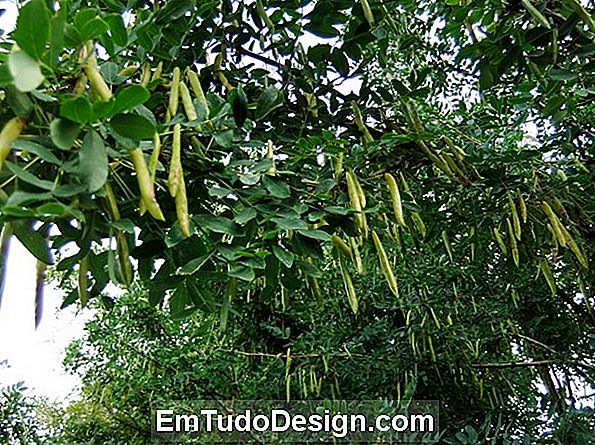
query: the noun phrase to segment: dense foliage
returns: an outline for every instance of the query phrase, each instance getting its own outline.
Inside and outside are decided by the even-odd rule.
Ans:
[[[150,337],[149,350],[167,346],[167,357],[188,357],[188,347],[207,360],[204,370],[176,362],[170,366],[187,371],[192,385],[220,367],[246,374],[237,393],[245,397],[270,397],[285,393],[287,374],[277,355],[296,354],[290,373],[297,396],[306,397],[309,370],[327,379],[321,390],[324,397],[397,397],[409,389],[416,398],[441,398],[449,436],[465,425],[492,433],[498,423],[509,426],[509,439],[555,435],[563,443],[588,443],[590,426],[579,411],[593,402],[595,323],[592,261],[594,254],[595,182],[593,176],[594,23],[591,2],[409,1],[402,2],[330,1],[277,1],[59,2],[32,0],[22,7],[16,29],[2,46],[0,117],[6,124],[0,136],[3,246],[13,232],[39,260],[40,284],[54,254],[69,245],[72,256],[61,256],[55,267],[78,282],[63,304],[98,300],[108,309],[114,302],[102,292],[109,282],[144,286],[149,307],[167,308],[172,320],[191,320],[183,332],[172,322],[169,337]],[[122,311],[130,336],[148,339],[134,326],[148,309],[142,302],[129,308],[117,304],[108,321]],[[90,386],[129,377],[108,365],[91,370]],[[134,354],[105,350],[105,359],[136,360]],[[130,376],[142,387],[138,372],[149,365],[132,362]],[[235,397],[233,381],[216,389]],[[139,394],[138,406],[159,394],[155,393]],[[44,287],[38,285],[37,308],[41,308]],[[241,352],[223,355],[222,347]]]

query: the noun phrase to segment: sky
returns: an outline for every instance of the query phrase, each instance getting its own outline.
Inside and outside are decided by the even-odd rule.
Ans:
[[[66,347],[74,339],[82,336],[85,321],[88,317],[88,313],[76,314],[75,308],[58,311],[62,301],[62,292],[47,284],[45,291],[44,314],[40,324],[36,331],[34,324],[35,276],[36,259],[13,237],[8,257],[5,287],[0,309],[0,388],[23,380],[31,393],[57,400],[63,400],[76,396],[80,381],[77,377],[66,373],[62,364]],[[0,29],[7,31],[13,29],[16,21],[16,7],[13,1],[0,1],[0,9],[7,10],[0,18]],[[6,360],[9,367],[1,364]]]

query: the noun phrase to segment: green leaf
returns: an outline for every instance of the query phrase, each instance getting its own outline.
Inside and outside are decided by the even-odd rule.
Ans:
[[[277,198],[282,199],[290,197],[290,191],[289,187],[285,182],[272,180],[267,176],[263,176],[263,183],[271,195]]]
[[[68,119],[62,118],[57,118],[52,121],[50,125],[50,133],[52,141],[57,147],[64,150],[68,150],[72,147],[80,132],[81,126],[77,123],[73,122]]]
[[[46,5],[45,0],[30,0],[20,9],[15,30],[11,35],[22,50],[35,59],[39,60],[44,52],[50,35],[50,12]]]
[[[60,111],[61,116],[80,124],[85,124],[89,122],[93,119],[93,113],[92,106],[88,99],[82,96],[79,96],[66,100],[61,104]]]
[[[49,202],[36,208],[35,210],[38,215],[49,216],[59,216],[64,214],[68,211],[68,207],[61,203],[57,202]]]
[[[87,41],[95,38],[107,32],[110,28],[108,24],[99,16],[99,12],[95,9],[91,8],[86,8],[78,12],[74,19],[74,27],[82,41]]]
[[[191,275],[198,271],[206,262],[210,259],[214,252],[211,252],[206,254],[192,260],[187,263],[183,266],[179,268],[176,272],[179,275]]]
[[[237,266],[228,271],[228,276],[233,277],[249,282],[253,281],[255,278],[255,274],[254,270],[248,267],[242,266]]]
[[[105,22],[109,25],[111,35],[114,42],[118,45],[124,47],[128,42],[128,37],[126,29],[121,14],[109,14],[104,17]]]
[[[27,192],[20,190],[15,190],[10,196],[6,204],[9,206],[19,206],[35,202],[41,201],[45,201],[51,198],[52,194],[48,192],[36,193]]]
[[[275,245],[272,248],[274,254],[276,258],[285,265],[288,269],[292,267],[295,259],[295,257],[293,253],[279,246]]]
[[[136,228],[135,224],[129,219],[122,219],[120,220],[111,222],[110,225],[116,229],[127,233],[134,233],[135,228]]]
[[[257,216],[257,212],[252,208],[244,208],[235,216],[234,221],[239,224],[242,225],[246,224],[248,222],[253,219]]]
[[[90,131],[85,136],[79,155],[79,174],[87,186],[87,191],[91,193],[95,192],[101,188],[106,182],[108,175],[108,158],[104,143],[101,137],[94,131]]]
[[[155,126],[147,119],[139,115],[127,113],[128,114],[119,114],[113,117],[110,122],[112,129],[124,137],[136,140],[147,139],[151,139],[155,132]]]
[[[233,90],[235,93],[233,100],[232,106],[234,121],[237,127],[242,128],[247,118],[248,108],[248,104],[246,95],[241,86],[239,86]]]
[[[27,183],[46,190],[51,190],[54,186],[53,182],[42,179],[39,178],[30,172],[21,168],[16,164],[6,160],[4,164],[8,170],[15,175],[18,179]]]
[[[15,235],[22,244],[26,247],[29,252],[39,260],[46,264],[51,265],[53,264],[53,260],[48,243],[45,238],[31,227],[28,222],[20,220],[22,221],[14,221],[12,224],[12,228]]]
[[[279,95],[278,90],[273,86],[268,86],[261,94],[257,102],[255,114],[255,118],[257,121],[263,119],[267,115],[275,108],[282,104],[276,102]]]
[[[115,104],[113,109],[111,112],[114,114],[118,114],[132,109],[138,105],[145,103],[150,97],[149,91],[144,87],[140,85],[131,85],[118,92],[115,99]]]
[[[331,236],[326,232],[321,230],[299,230],[298,232],[302,235],[306,237],[324,241],[329,241],[331,240]]]
[[[556,96],[549,100],[549,101],[545,106],[542,111],[543,115],[548,116],[560,111],[562,107],[566,101],[566,97],[562,96]]]
[[[191,217],[197,226],[206,228],[213,232],[226,234],[236,236],[242,236],[243,232],[240,226],[233,221],[225,217],[205,214]]]
[[[234,134],[233,130],[225,130],[227,131],[223,131],[217,132],[214,136],[215,142],[220,146],[224,148],[228,148],[232,146]]]
[[[28,92],[38,87],[45,79],[36,60],[23,51],[13,49],[13,50],[8,57],[8,63],[9,69],[14,81],[14,84],[19,91],[24,92]]]
[[[559,69],[552,68],[549,72],[549,76],[554,80],[562,80],[560,81],[572,80],[576,79],[577,75],[577,73],[571,71]]]
[[[282,218],[272,218],[272,221],[276,223],[281,229],[288,230],[303,230],[307,231],[308,227],[306,222],[302,220],[297,218],[292,218],[284,217]]]
[[[77,195],[86,192],[87,186],[83,184],[66,184],[61,186],[54,190],[53,189],[52,195],[59,198],[69,198]]]
[[[57,165],[62,165],[62,161],[57,158],[52,151],[52,150],[39,144],[29,141],[21,139],[18,139],[11,144],[12,148],[18,150],[26,151],[34,154],[38,156],[45,161]]]

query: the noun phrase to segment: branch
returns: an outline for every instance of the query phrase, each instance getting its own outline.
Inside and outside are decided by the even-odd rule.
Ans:
[[[573,365],[577,367],[581,367],[589,369],[595,371],[595,366],[590,364],[578,361],[570,360],[562,360],[548,359],[546,360],[516,362],[493,363],[477,364],[471,364],[471,368],[490,369],[497,369],[514,368],[538,366],[543,366],[561,364]]]

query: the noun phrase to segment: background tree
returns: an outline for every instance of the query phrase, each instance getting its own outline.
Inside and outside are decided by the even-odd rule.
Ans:
[[[167,308],[174,319],[217,319],[221,332],[248,329],[239,350],[251,354],[271,353],[334,354],[362,354],[368,362],[348,361],[357,371],[379,379],[378,390],[337,377],[335,393],[397,397],[412,387],[415,398],[443,398],[448,425],[492,425],[494,412],[502,413],[519,434],[540,434],[531,421],[517,422],[541,400],[555,431],[582,431],[573,413],[584,401],[576,387],[593,381],[593,224],[593,36],[595,29],[591,9],[577,2],[385,2],[323,1],[229,2],[60,2],[31,1],[24,6],[2,56],[3,120],[7,122],[1,135],[4,240],[14,233],[39,260],[40,284],[54,253],[69,244],[77,253],[58,262],[56,268],[78,278],[64,304],[98,298],[108,307],[113,302],[101,292],[109,282],[144,284],[150,305]],[[252,328],[272,322],[279,342],[261,342],[268,332]],[[340,88],[351,77],[362,81],[357,93]],[[299,343],[316,331],[325,343]],[[383,341],[369,343],[374,325]],[[536,388],[538,381],[548,390],[543,398]],[[38,285],[37,302],[41,308],[43,287]]]

